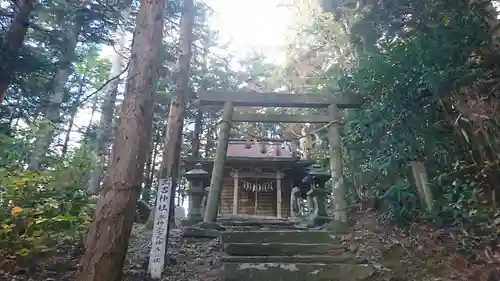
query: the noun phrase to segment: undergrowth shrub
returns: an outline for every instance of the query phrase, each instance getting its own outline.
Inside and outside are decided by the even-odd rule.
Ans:
[[[34,172],[17,169],[0,168],[0,248],[7,253],[9,258],[24,257],[34,254],[50,251],[58,242],[79,239],[85,230],[90,218],[91,213],[94,207],[85,192],[87,173],[91,165],[88,155],[83,149],[73,154],[66,160],[62,159],[55,167],[39,172]]]

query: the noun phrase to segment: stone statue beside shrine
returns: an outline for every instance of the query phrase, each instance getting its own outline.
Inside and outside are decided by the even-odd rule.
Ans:
[[[292,189],[291,193],[290,210],[291,214],[290,217],[293,218],[298,218],[300,214],[300,207],[299,203],[300,195],[300,189],[296,186]]]

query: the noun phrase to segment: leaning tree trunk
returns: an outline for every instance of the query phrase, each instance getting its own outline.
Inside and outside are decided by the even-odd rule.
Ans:
[[[93,101],[92,102],[91,110],[89,119],[86,128],[84,133],[83,131],[84,136],[83,137],[84,140],[86,145],[90,144],[89,143],[88,138],[90,134],[92,126],[94,119],[95,112],[97,111],[98,102],[98,98],[99,97],[95,96]]]
[[[180,164],[180,160],[182,145],[182,133],[184,121],[184,117],[186,108],[186,101],[189,91],[189,74],[191,57],[192,37],[192,31],[194,23],[194,0],[184,0],[183,11],[180,24],[180,40],[181,53],[178,63],[178,72],[176,84],[177,88],[176,95],[172,97],[170,105],[164,144],[164,151],[160,171],[160,178],[171,178],[170,217],[169,225],[172,225],[174,221],[175,199],[176,189]],[[146,225],[147,229],[151,227],[155,209],[153,209]],[[168,239],[168,231],[167,233],[167,241]]]
[[[10,27],[5,36],[5,40],[0,48],[0,57],[4,58],[4,60],[0,65],[0,105],[2,104],[5,97],[6,92],[16,68],[16,65],[20,50],[22,47],[29,25],[29,17],[35,6],[37,1],[33,0],[20,0],[15,4],[17,8],[11,23]]]
[[[200,158],[200,156],[201,136],[203,127],[203,113],[202,109],[198,108],[196,114],[195,125],[193,133],[192,150],[192,156],[195,160]]]
[[[194,126],[192,146],[192,157],[195,159],[200,159],[201,137],[203,129],[203,111],[201,108],[197,108],[196,111],[195,126]],[[203,55],[203,59],[202,72],[205,76],[208,71],[208,61],[209,47],[207,42],[204,42]],[[202,90],[205,91],[207,90],[207,86],[206,79],[203,79],[202,84]]]
[[[136,203],[143,177],[144,166],[149,147],[156,92],[154,81],[158,81],[158,71],[160,64],[159,57],[162,44],[166,0],[142,0],[137,17],[135,33],[130,60],[125,97],[121,109],[121,115],[108,168],[100,197],[98,201],[95,216],[90,226],[85,249],[76,278],[77,281],[118,281],[122,280],[123,265],[134,219]]]
[[[39,133],[36,140],[29,166],[30,170],[39,170],[53,139],[56,128],[60,120],[61,105],[63,101],[65,92],[65,86],[72,71],[72,65],[76,57],[75,51],[77,43],[78,36],[82,27],[84,18],[80,16],[77,16],[75,23],[70,29],[68,36],[66,40],[60,63],[52,84],[52,95],[44,115],[44,119],[40,125]]]
[[[146,180],[142,193],[142,200],[146,201],[146,202],[150,203],[152,191],[154,190],[153,186],[153,182],[155,171],[156,160],[158,152],[158,145],[161,139],[161,135],[160,132],[162,131],[159,131],[155,133],[155,138],[154,138],[147,164],[147,170],[145,174]]]
[[[125,36],[125,31],[118,28],[116,31],[116,41],[115,52],[113,55],[111,69],[109,75],[109,79],[114,79],[108,84],[105,96],[101,106],[101,117],[97,131],[97,136],[96,147],[97,155],[95,155],[97,162],[96,168],[90,173],[87,190],[90,195],[94,195],[99,192],[101,180],[109,153],[109,145],[112,133],[114,112],[118,90],[121,80],[116,77],[119,76],[125,64],[125,60],[124,56],[126,39]],[[122,17],[125,21],[129,16],[131,7],[122,12]]]
[[[484,11],[485,21],[489,26],[492,38],[492,46],[496,51],[500,51],[500,27],[499,29],[500,22],[498,18],[499,13],[495,7],[492,0],[486,1],[482,1],[472,0],[469,2],[473,5],[478,4]]]
[[[71,137],[71,133],[73,129],[75,119],[78,112],[78,107],[79,103],[78,102],[74,102],[71,107],[70,112],[70,119],[68,123],[68,129],[67,129],[65,137],[61,151],[61,157],[65,157],[68,151],[70,139]]]
[[[213,131],[214,131],[212,127],[208,127],[208,125],[205,131],[206,137],[205,149],[204,147],[205,152],[204,157],[206,158],[210,158],[212,151],[213,150],[215,146],[214,142]]]
[[[61,157],[65,157],[68,151],[71,134],[73,129],[75,120],[77,115],[81,99],[83,94],[83,83],[81,83],[79,87],[78,94],[75,101],[72,104],[70,110],[70,119],[68,123],[68,127],[61,151]]]

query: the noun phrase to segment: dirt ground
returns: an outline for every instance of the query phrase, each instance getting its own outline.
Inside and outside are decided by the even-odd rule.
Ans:
[[[355,219],[354,231],[346,243],[350,244],[351,250],[355,251],[358,255],[367,259],[379,269],[380,274],[376,280],[407,281],[500,281],[500,247],[498,238],[490,241],[491,237],[480,236],[469,233],[459,228],[435,229],[427,223],[415,223],[408,228],[402,229],[381,221],[375,213],[359,213],[354,215]],[[482,241],[486,243],[470,243],[470,241]],[[469,244],[468,250],[463,250],[465,244]]]
[[[174,229],[169,238],[169,247],[168,251],[171,258],[168,262],[169,263],[164,272],[164,281],[213,281],[218,280],[218,276],[221,269],[221,265],[219,259],[222,253],[222,248],[217,239],[186,239],[182,238],[180,229]],[[151,231],[145,231],[141,225],[136,225],[133,230],[125,267],[126,281],[142,281],[147,267],[147,259],[150,247]]]
[[[473,235],[457,229],[435,230],[424,224],[416,224],[407,229],[399,229],[381,222],[374,213],[360,213],[355,216],[354,232],[345,239],[351,251],[375,265],[380,273],[371,280],[408,281],[500,281],[500,254],[497,245],[487,244],[491,246],[478,245],[467,252],[457,251],[457,246]],[[221,269],[220,258],[222,254],[222,247],[217,239],[183,239],[179,229],[174,229],[170,235],[169,246],[170,259],[164,273],[164,281],[217,281]],[[23,261],[24,267],[12,260],[0,259],[0,280],[11,281],[72,281],[83,251],[83,245],[76,243],[61,243],[54,253],[29,261]],[[136,224],[133,229],[124,268],[124,281],[146,281],[147,262],[150,246],[151,232],[144,229],[143,225]]]

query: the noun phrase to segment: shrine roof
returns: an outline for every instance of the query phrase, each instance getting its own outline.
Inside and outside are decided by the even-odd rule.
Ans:
[[[228,144],[227,156],[226,157],[230,158],[234,157],[241,158],[264,158],[266,159],[271,158],[290,159],[295,159],[290,150],[287,146],[284,146],[280,143],[271,143],[267,142],[263,143],[257,143],[251,142],[249,146],[246,146],[246,140],[231,140]],[[265,145],[265,152],[261,152],[261,145]]]
[[[283,167],[293,167],[302,169],[317,162],[313,160],[306,160],[302,159],[298,156],[293,156],[291,151],[286,146],[282,147],[280,143],[266,144],[266,153],[261,152],[260,144],[253,143],[249,148],[245,148],[245,140],[230,140],[228,144],[228,151],[226,157],[226,166],[258,165],[262,166]],[[190,157],[184,157],[182,167],[190,167],[195,164],[200,163],[204,165],[205,169],[211,169],[214,159],[212,158],[198,159],[194,159]],[[279,147],[279,153],[277,153],[277,147]]]
[[[260,158],[254,157],[226,157],[226,166],[235,166],[258,165],[264,167],[268,166],[273,167],[288,167],[305,168],[317,162],[313,160],[303,160],[298,157],[291,157],[293,158],[285,157],[265,157]],[[202,163],[205,169],[209,169],[213,166],[214,158],[196,159],[186,157],[182,159],[182,167],[191,167],[198,163]]]

